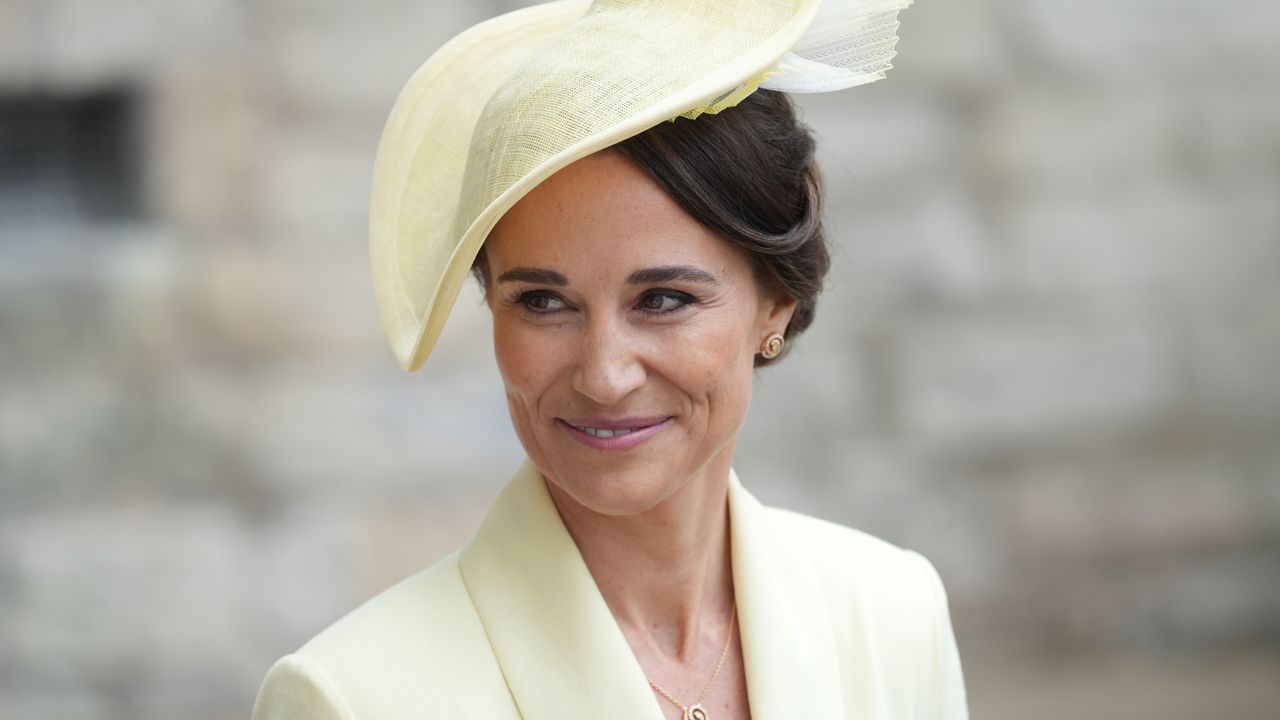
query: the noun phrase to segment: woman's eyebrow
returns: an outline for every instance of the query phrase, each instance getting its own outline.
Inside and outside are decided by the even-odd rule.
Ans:
[[[565,276],[553,270],[547,269],[518,266],[500,275],[497,279],[499,283],[516,281],[565,287],[570,283]]]
[[[628,283],[633,285],[658,283],[676,281],[687,281],[719,286],[718,280],[708,272],[692,266],[663,266],[638,270],[628,276]]]

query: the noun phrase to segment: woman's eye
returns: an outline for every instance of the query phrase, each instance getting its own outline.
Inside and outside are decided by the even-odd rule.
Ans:
[[[543,291],[531,291],[520,294],[516,302],[527,310],[536,314],[548,314],[557,312],[565,308],[565,303],[563,299],[551,293]]]
[[[660,315],[676,311],[694,302],[693,298],[687,294],[671,291],[656,291],[647,293],[639,299],[639,308],[650,314]]]

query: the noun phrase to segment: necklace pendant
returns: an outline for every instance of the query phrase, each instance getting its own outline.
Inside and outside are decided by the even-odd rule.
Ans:
[[[708,720],[708,716],[706,710],[699,704],[695,704],[685,709],[683,717],[683,720]]]

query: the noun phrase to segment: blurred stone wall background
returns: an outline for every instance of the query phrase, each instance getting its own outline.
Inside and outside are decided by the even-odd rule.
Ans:
[[[1258,0],[928,0],[905,12],[898,64],[886,83],[800,102],[821,143],[838,258],[817,323],[786,363],[761,375],[737,466],[746,483],[765,500],[859,527],[930,555],[947,581],[976,718],[1280,718],[1280,156],[1280,4]],[[0,0],[0,718],[245,718],[265,668],[346,611],[465,541],[521,454],[508,422],[478,294],[469,288],[425,372],[403,375],[384,346],[370,288],[365,235],[367,186],[380,127],[403,80],[453,33],[520,2],[397,0]]]

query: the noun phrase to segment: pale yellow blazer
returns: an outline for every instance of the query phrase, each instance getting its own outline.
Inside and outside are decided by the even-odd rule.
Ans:
[[[422,720],[432,718],[502,720],[661,720],[662,709],[559,516],[536,468],[527,461],[501,492],[472,541],[462,549],[375,597],[275,664],[266,675],[254,709],[254,720]],[[942,584],[926,559],[857,531],[795,513],[762,506],[731,473],[729,489],[731,556],[751,715],[754,720],[902,720],[916,718],[955,720],[967,718],[963,680]]]

